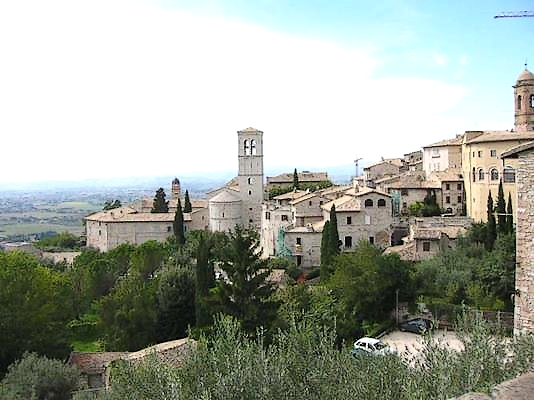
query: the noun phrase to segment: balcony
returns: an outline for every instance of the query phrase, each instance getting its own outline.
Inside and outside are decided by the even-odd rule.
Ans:
[[[294,249],[294,255],[302,255],[303,253],[303,249],[301,244],[295,244]]]

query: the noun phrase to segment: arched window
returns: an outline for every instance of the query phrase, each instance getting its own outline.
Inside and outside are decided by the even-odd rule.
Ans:
[[[492,168],[490,171],[490,177],[491,181],[495,181],[499,180],[499,173],[497,169],[496,168]]]
[[[377,205],[380,209],[380,207],[384,207],[386,206],[386,202],[385,199],[379,199],[377,203]]]
[[[256,143],[254,139],[252,139],[250,143],[251,143],[251,153],[249,154],[253,155],[256,155]]]
[[[503,179],[504,183],[515,183],[515,181],[516,173],[514,168],[510,166],[506,166],[504,169],[503,174]]]
[[[366,208],[371,207],[373,207],[373,200],[371,199],[366,199],[364,203],[364,205]]]
[[[534,108],[534,94],[531,94],[530,97],[530,107],[533,108]]]
[[[523,96],[519,95],[517,97],[517,110],[521,110],[521,107],[522,97]]]
[[[474,182],[476,179],[476,171],[474,167],[472,169],[472,181]]]
[[[249,141],[246,139],[245,138],[244,145],[244,153],[246,156],[250,155],[250,148]]]
[[[483,181],[485,178],[485,174],[483,169],[482,168],[478,170],[478,179],[479,181]]]

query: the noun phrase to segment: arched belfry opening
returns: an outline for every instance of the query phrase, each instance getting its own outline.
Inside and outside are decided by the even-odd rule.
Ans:
[[[251,153],[251,143],[249,143],[248,139],[245,139],[244,142],[244,155],[249,156]]]
[[[519,95],[517,97],[517,110],[521,110],[522,108],[522,104],[521,106],[522,101],[522,97],[523,96]]]
[[[256,155],[257,153],[256,145],[256,141],[253,139],[251,139],[250,143],[251,155]]]

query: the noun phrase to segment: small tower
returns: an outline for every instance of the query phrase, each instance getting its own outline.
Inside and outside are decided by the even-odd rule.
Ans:
[[[179,199],[181,196],[181,190],[180,183],[179,179],[175,177],[172,182],[171,191],[172,199],[175,200]]]
[[[264,196],[264,192],[263,181],[264,177],[263,166],[263,132],[253,128],[247,128],[238,132],[238,160],[239,164],[238,173],[238,179],[241,201],[242,199],[242,222],[245,227],[252,228],[260,228],[261,224],[261,213]]]
[[[515,104],[515,131],[534,131],[534,74],[529,71],[525,64],[525,69],[519,76],[515,86],[513,86],[514,90]]]

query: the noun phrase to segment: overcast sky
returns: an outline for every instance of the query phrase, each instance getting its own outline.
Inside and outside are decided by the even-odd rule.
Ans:
[[[366,163],[420,149],[424,145],[471,130],[513,128],[513,84],[529,58],[534,71],[534,18],[493,19],[499,12],[533,9],[532,1],[460,0],[437,1],[379,0],[165,0],[157,1],[111,0],[17,0],[0,2],[0,182],[191,174],[237,169],[237,131],[251,126],[264,131],[264,167],[288,166],[300,169],[327,170],[329,166],[352,165],[355,157],[363,157]]]

